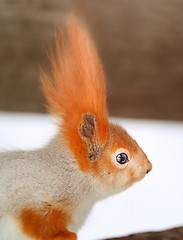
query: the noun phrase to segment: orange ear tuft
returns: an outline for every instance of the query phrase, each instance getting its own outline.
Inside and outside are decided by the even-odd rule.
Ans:
[[[82,159],[87,154],[87,150],[86,146],[78,132],[78,129],[82,123],[83,115],[87,113],[94,114],[96,118],[98,135],[98,141],[102,143],[106,141],[108,134],[108,114],[106,104],[106,92],[105,79],[102,66],[94,45],[90,38],[88,33],[84,26],[79,25],[75,17],[72,16],[68,22],[65,36],[62,32],[62,37],[56,36],[56,55],[51,51],[50,55],[52,70],[52,77],[51,77],[44,73],[41,74],[41,79],[44,91],[51,111],[62,119],[61,132],[69,144],[71,149],[81,162],[80,166],[84,169],[83,170],[87,168],[87,163],[84,163]]]

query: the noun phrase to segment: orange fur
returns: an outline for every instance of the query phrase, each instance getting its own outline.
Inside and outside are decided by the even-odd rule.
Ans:
[[[111,154],[115,152],[118,149],[122,148],[127,149],[130,153],[131,157],[135,157],[137,154],[139,147],[133,138],[130,137],[126,131],[119,126],[115,124],[110,124],[109,127],[109,133],[108,140],[103,149],[102,154],[100,161],[96,161],[91,167],[96,176],[98,175],[105,185],[107,183],[108,185],[112,184],[116,185],[116,181],[117,181],[121,174],[124,174],[124,169],[127,175],[129,175],[129,179],[128,184],[130,185],[136,181],[135,177],[131,175],[133,174],[131,173],[135,171],[128,168],[129,169],[121,168],[121,169],[117,167],[116,166],[112,160],[111,162]]]
[[[89,171],[89,163],[86,161],[87,151],[86,145],[78,134],[78,129],[82,121],[83,114],[88,113],[92,113],[96,116],[99,141],[102,145],[106,141],[108,134],[108,115],[106,105],[106,94],[105,79],[101,63],[93,43],[91,40],[87,31],[82,25],[81,27],[73,16],[67,25],[67,35],[60,37],[56,36],[56,57],[52,50],[50,55],[52,70],[52,75],[51,77],[43,73],[41,77],[44,91],[49,104],[50,111],[59,116],[62,120],[61,127],[61,131],[77,159],[82,170]]]
[[[38,240],[76,240],[78,236],[74,233],[68,231],[66,227],[70,221],[70,218],[64,213],[60,210],[55,209],[47,210],[43,212],[32,209],[24,209],[21,214],[21,218],[20,216],[23,231],[26,235]]]
[[[112,136],[113,144],[111,152],[115,152],[118,149],[123,147],[124,148],[128,149],[129,152],[134,156],[135,156],[139,148],[139,147],[134,139],[123,129],[119,126],[115,124],[110,124],[110,135]]]

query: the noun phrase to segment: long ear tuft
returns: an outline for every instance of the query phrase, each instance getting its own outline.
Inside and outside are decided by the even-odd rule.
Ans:
[[[65,34],[62,33],[56,36],[56,54],[53,53],[53,50],[50,51],[51,69],[52,73],[51,76],[42,72],[41,77],[44,92],[47,99],[50,111],[58,116],[62,120],[60,126],[61,133],[67,141],[72,151],[77,157],[81,167],[86,170],[87,166],[83,159],[87,154],[87,147],[85,142],[81,136],[79,128],[82,124],[84,114],[92,114],[96,117],[97,133],[97,141],[103,145],[107,139],[109,126],[108,125],[108,114],[106,104],[106,92],[105,79],[102,66],[94,45],[87,31],[83,25],[79,24],[74,16],[71,16],[68,21]]]

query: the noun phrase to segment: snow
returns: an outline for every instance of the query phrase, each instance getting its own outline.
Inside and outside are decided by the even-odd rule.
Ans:
[[[96,204],[83,228],[79,232],[79,240],[91,240],[102,239],[106,237],[120,236],[143,231],[161,230],[183,225],[183,159],[182,155],[183,143],[183,122],[158,121],[142,120],[122,119],[112,118],[112,121],[117,122],[123,126],[137,141],[141,146],[148,156],[153,165],[153,170],[143,180],[124,192],[100,202]],[[14,113],[0,112],[0,150],[3,151],[14,149],[31,149],[43,146],[57,132],[56,120],[46,114]]]

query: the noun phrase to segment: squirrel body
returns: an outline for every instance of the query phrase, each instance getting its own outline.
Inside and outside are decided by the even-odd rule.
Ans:
[[[101,63],[94,46],[86,29],[78,23],[73,16],[68,23],[66,36],[56,36],[56,54],[50,51],[51,66],[52,76],[42,72],[41,77],[44,92],[48,102],[49,110],[59,118],[59,129],[57,135],[43,148],[32,151],[17,151],[6,153],[0,153],[0,240],[77,240],[77,231],[83,224],[88,214],[96,201],[124,190],[144,177],[151,169],[151,164],[142,150],[135,141],[124,129],[117,125],[109,123],[106,102],[105,79]]]
[[[56,136],[48,145],[41,149],[34,151],[21,152],[21,151],[0,154],[1,163],[0,168],[1,175],[0,180],[1,187],[0,192],[0,196],[4,196],[0,200],[0,219],[5,217],[5,220],[10,222],[14,221],[20,225],[21,223],[22,206],[27,210],[35,210],[36,213],[44,214],[51,209],[60,211],[64,209],[64,212],[72,213],[73,217],[69,227],[76,231],[80,228],[93,205],[96,200],[101,198],[100,193],[95,190],[96,180],[85,174],[79,169],[71,153],[60,138],[60,136]],[[0,240],[4,225],[4,220],[0,222]],[[73,213],[78,212],[83,213],[78,215]],[[8,218],[5,216],[12,216],[12,218]]]

